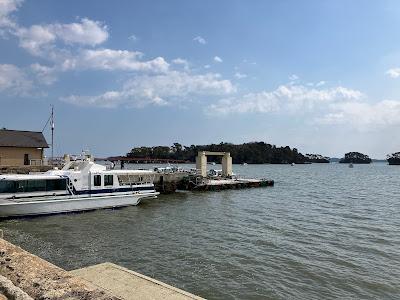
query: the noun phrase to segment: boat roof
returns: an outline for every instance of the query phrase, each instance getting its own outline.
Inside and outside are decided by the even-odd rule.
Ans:
[[[139,174],[137,175],[144,174],[155,174],[155,172],[151,170],[104,170],[97,173],[111,174],[122,175],[134,175]]]
[[[62,176],[57,175],[39,174],[9,174],[5,175],[0,175],[0,180],[32,180],[36,179],[38,180],[49,179],[56,179],[65,178]]]

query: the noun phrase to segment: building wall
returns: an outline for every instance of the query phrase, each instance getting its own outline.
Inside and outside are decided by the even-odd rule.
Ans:
[[[43,159],[43,149],[31,148],[4,147],[0,147],[0,166],[23,166],[24,164],[24,158],[25,154],[29,154],[28,155],[29,160],[38,159]]]

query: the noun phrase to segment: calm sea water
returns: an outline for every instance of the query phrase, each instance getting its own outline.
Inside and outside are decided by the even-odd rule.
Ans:
[[[135,207],[1,221],[0,226],[4,230],[6,238],[26,249],[68,270],[108,261],[121,265],[209,299],[400,299],[400,167],[376,163],[369,165],[355,165],[353,169],[341,164],[305,165],[260,165],[234,166],[234,172],[248,176],[271,178],[275,180],[275,187],[214,192],[184,192],[161,196],[155,200],[147,200]]]

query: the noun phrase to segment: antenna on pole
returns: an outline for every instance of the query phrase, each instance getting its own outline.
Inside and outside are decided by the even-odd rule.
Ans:
[[[54,121],[54,106],[55,105],[51,104],[51,114],[42,130],[42,134],[43,133],[50,121],[51,131],[51,157],[52,163],[54,160],[54,130],[55,126]]]
[[[55,126],[54,121],[54,105],[51,105],[51,151],[52,161],[54,161],[54,130]]]

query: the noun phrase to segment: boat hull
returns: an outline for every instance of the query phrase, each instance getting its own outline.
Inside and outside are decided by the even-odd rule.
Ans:
[[[38,200],[26,200],[22,201],[6,200],[0,200],[0,218],[22,216],[26,216],[61,213],[92,210],[107,208],[123,207],[126,206],[137,205],[142,199],[149,198],[155,198],[159,194],[156,192],[150,192],[148,193],[140,193],[115,195],[79,197],[74,198],[72,197],[67,197],[63,199],[59,197],[54,199]]]

